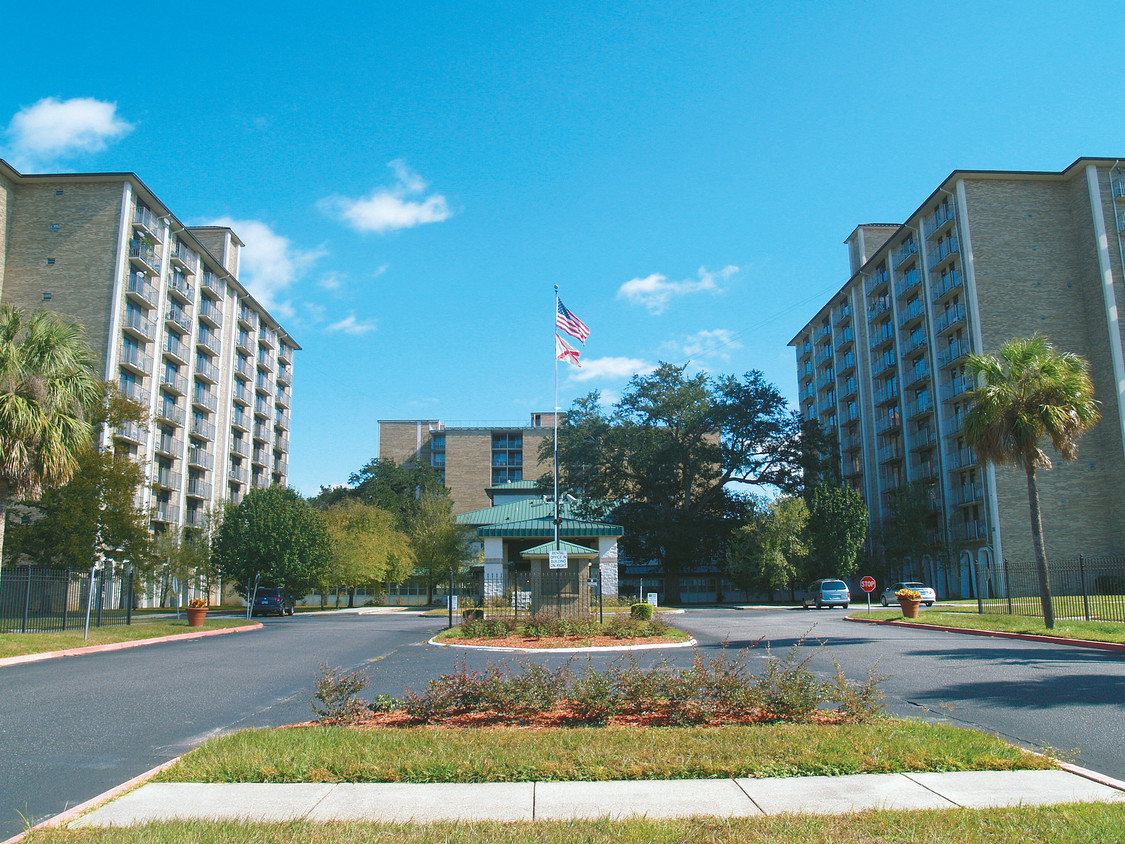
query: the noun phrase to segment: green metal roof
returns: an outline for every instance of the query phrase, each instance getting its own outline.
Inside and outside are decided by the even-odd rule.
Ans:
[[[561,540],[558,549],[566,551],[569,557],[584,558],[598,558],[598,551],[590,548]],[[544,543],[522,552],[521,556],[529,558],[534,557],[546,558],[550,551],[556,550],[553,538],[550,542]]]
[[[535,490],[538,488],[538,481],[534,480],[526,479],[527,480],[511,481],[487,487],[487,491],[495,493]]]
[[[469,525],[489,525],[510,522],[521,522],[539,518],[554,518],[554,504],[539,498],[533,498],[489,507],[467,512],[457,516],[457,523]],[[566,519],[574,516],[574,502],[564,501],[560,503],[560,515]]]
[[[487,524],[478,527],[477,532],[478,537],[506,537],[517,538],[554,537],[553,515],[542,518]],[[576,519],[563,518],[559,527],[560,537],[622,536],[624,531],[621,526],[605,523],[584,521]]]

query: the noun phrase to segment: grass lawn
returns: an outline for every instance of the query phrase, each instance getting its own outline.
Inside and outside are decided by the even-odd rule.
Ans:
[[[23,839],[29,844],[209,844],[287,844],[296,840],[308,844],[358,844],[375,841],[385,844],[474,844],[484,841],[500,844],[731,844],[842,844],[846,842],[925,842],[929,844],[999,844],[1120,842],[1125,821],[1125,805],[1086,804],[973,810],[872,811],[841,816],[787,816],[760,818],[599,821],[475,822],[426,824],[314,823],[299,821],[262,824],[227,822],[171,822],[120,829],[40,830]]]
[[[157,777],[157,782],[489,782],[670,779],[751,776],[760,777],[934,771],[1037,769],[1054,767],[1049,761],[981,732],[908,720],[884,719],[862,725],[768,724],[716,727],[526,729],[388,728],[364,729],[319,726],[247,730],[209,740]]]
[[[135,618],[130,626],[90,627],[89,638],[84,640],[82,629],[33,633],[0,633],[0,658],[146,639],[193,632],[246,626],[259,623],[239,618],[208,618],[202,628],[190,628],[185,616],[178,621],[174,619],[147,620]]]
[[[904,619],[900,611],[896,609],[871,610],[870,617],[875,619],[923,623],[970,629],[1056,636],[1057,637],[1116,643],[1125,643],[1125,623],[1057,619],[1055,628],[1048,630],[1040,618],[1002,614],[978,614],[967,606],[964,610],[923,610],[916,620]],[[868,617],[867,610],[851,614],[855,617]]]

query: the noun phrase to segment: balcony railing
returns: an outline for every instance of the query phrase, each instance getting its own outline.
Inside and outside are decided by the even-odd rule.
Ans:
[[[815,365],[820,366],[832,360],[832,349],[830,344],[825,344],[825,345],[817,347],[817,351],[814,357],[814,361]]]
[[[923,361],[921,364],[914,366],[905,372],[904,377],[904,384],[910,386],[918,383],[923,380],[928,378],[930,374],[928,365]]]
[[[276,426],[284,430],[288,430],[290,425],[290,414],[279,410],[276,414],[275,421]]]
[[[273,384],[269,376],[269,373],[263,372],[258,372],[256,380],[256,385],[257,389],[271,394],[273,390]]]
[[[184,441],[174,436],[166,434],[159,434],[156,440],[156,451],[161,454],[178,458],[183,452]]]
[[[874,359],[871,366],[872,374],[876,376],[880,375],[896,366],[896,358],[892,355],[881,355]]]
[[[212,470],[214,466],[214,455],[199,446],[194,446],[190,449],[188,461],[190,466],[202,468],[208,470]]]
[[[152,356],[147,354],[137,346],[129,345],[122,345],[119,360],[120,365],[134,369],[146,374],[150,372],[152,368],[153,360]]]
[[[205,349],[217,356],[221,350],[221,342],[219,337],[214,331],[204,330],[200,329],[197,340],[197,345],[201,348]]]
[[[838,352],[851,345],[854,340],[854,329],[849,325],[840,330],[835,340],[834,348]]]
[[[198,262],[198,256],[181,241],[177,240],[173,246],[171,254],[171,260],[178,263],[190,273],[195,274],[197,270]]]
[[[180,473],[162,470],[158,470],[155,477],[154,482],[160,486],[170,490],[177,491],[181,489],[182,477]]]
[[[271,348],[276,348],[278,343],[278,339],[276,331],[265,326],[262,326],[259,333],[260,342]]]
[[[900,414],[896,413],[881,413],[876,416],[876,430],[881,433],[889,431],[893,431],[901,429],[902,418]]]
[[[271,427],[268,423],[261,421],[255,421],[253,428],[253,434],[256,439],[268,441],[272,432]]]
[[[180,427],[184,426],[186,417],[183,409],[171,404],[166,403],[159,406],[157,414],[158,418],[171,423]]]
[[[158,502],[153,513],[153,521],[174,523],[178,522],[180,510],[178,506],[163,502]]]
[[[256,396],[254,402],[254,413],[260,415],[268,417],[271,411],[270,403],[262,396]]]
[[[221,327],[223,318],[221,310],[216,305],[212,299],[204,298],[200,301],[199,315],[208,320],[216,327]]]
[[[264,367],[270,370],[276,369],[276,361],[275,356],[260,348],[258,356],[258,363],[259,367]],[[825,348],[829,348],[830,352],[830,348],[826,346]]]
[[[197,417],[193,417],[191,431],[192,435],[212,442],[215,438],[216,429],[214,424]]]
[[[890,308],[890,299],[886,297],[881,297],[869,303],[868,308],[868,321],[873,320],[882,313]]]
[[[149,403],[150,395],[149,391],[145,389],[135,382],[125,382],[118,385],[119,391],[122,396],[130,400],[147,408]]]
[[[895,284],[896,296],[903,297],[921,282],[921,276],[917,268],[912,268]]]
[[[166,319],[170,322],[182,329],[186,333],[191,331],[191,318],[184,310],[177,306],[171,305],[166,309]]]
[[[158,295],[154,286],[148,282],[144,274],[135,272],[129,274],[127,285],[127,292],[138,296],[151,307],[156,307]]]
[[[138,334],[148,340],[155,340],[155,325],[153,321],[142,315],[139,311],[127,309],[124,318],[124,328],[128,329]]]
[[[187,488],[187,495],[198,498],[206,499],[210,499],[212,492],[212,484],[200,478],[189,478]]]
[[[222,299],[224,295],[224,286],[222,280],[213,272],[209,270],[204,270],[200,279],[201,288],[209,291],[214,294],[217,298]]]
[[[938,356],[939,366],[947,366],[955,362],[969,353],[968,343],[962,339],[951,344],[940,351]]]
[[[147,433],[137,422],[125,422],[115,428],[115,437],[142,445],[147,444]]]
[[[169,289],[189,303],[194,302],[194,287],[183,274],[177,272],[172,274],[169,280]]]
[[[902,244],[894,250],[892,259],[894,266],[900,265],[917,252],[917,244],[912,238]]]
[[[249,483],[249,471],[246,469],[238,467],[231,467],[228,472],[228,476],[229,480],[244,484]]]
[[[257,314],[245,304],[240,304],[238,314],[239,319],[248,326],[250,330],[256,330],[258,323]]]
[[[212,383],[217,383],[219,374],[218,366],[202,358],[197,357],[196,361],[195,370],[197,376]]]
[[[937,443],[937,437],[935,431],[929,427],[912,431],[910,435],[911,440],[910,445],[911,450],[919,451],[931,448]]]
[[[135,240],[129,242],[129,258],[146,270],[148,270],[149,274],[158,276],[160,274],[161,264],[160,260],[153,248],[145,242]]]
[[[954,208],[950,205],[942,205],[937,208],[934,213],[926,217],[924,221],[924,226],[927,236],[931,235],[941,228],[944,224],[954,219]]]
[[[834,393],[830,393],[818,402],[817,407],[819,414],[826,414],[835,409],[836,403]]]
[[[232,397],[234,401],[248,406],[252,400],[252,395],[243,383],[237,381],[232,393]]]
[[[236,343],[237,348],[242,352],[248,355],[253,355],[256,347],[254,335],[249,331],[243,329],[238,332]]]
[[[943,261],[943,260],[959,251],[959,246],[956,238],[947,238],[939,243],[936,247],[929,252],[927,260],[928,267],[932,269]]]
[[[288,363],[292,363],[292,357],[293,349],[287,344],[283,342],[279,344],[278,357],[279,361],[283,361]],[[849,314],[850,312],[850,305],[849,307]]]
[[[968,506],[983,503],[984,497],[984,490],[983,485],[975,484],[968,484],[958,487],[954,487],[951,494],[952,503],[956,506]]]
[[[289,448],[289,435],[282,433],[277,433],[275,437],[274,444],[275,449],[282,452],[287,452]]]
[[[936,301],[940,299],[952,290],[963,287],[963,276],[961,272],[955,269],[931,285],[931,292],[932,298]]]
[[[262,466],[269,466],[269,451],[264,448],[254,448],[252,456],[252,463]]]
[[[864,287],[865,295],[870,295],[888,282],[889,278],[888,274],[884,271],[870,275],[865,281]]]
[[[915,320],[923,317],[925,313],[924,305],[920,299],[916,299],[909,304],[899,315],[899,326],[902,327]]]
[[[211,411],[217,410],[218,403],[218,399],[217,395],[209,390],[202,389],[197,385],[192,395],[193,404],[197,405]]]
[[[142,227],[159,240],[162,238],[163,226],[159,218],[149,208],[139,205],[134,208],[133,223]]]
[[[837,372],[842,375],[847,371],[853,369],[856,364],[856,359],[854,351],[849,351],[837,358]],[[284,382],[283,381],[281,372],[279,370],[278,377],[279,384]],[[285,376],[284,383],[288,384],[289,380],[288,375]]]
[[[953,471],[965,468],[976,466],[978,462],[976,452],[971,448],[961,448],[953,451],[947,459],[946,464],[947,469]]]
[[[935,333],[939,334],[965,320],[965,310],[962,304],[958,303],[952,307],[947,309],[942,312],[935,318],[934,323]]]
[[[897,400],[899,393],[898,384],[885,384],[876,389],[874,395],[876,404],[883,404]]]
[[[240,439],[232,439],[230,447],[231,453],[241,457],[248,457],[249,453],[249,445],[247,441]]]
[[[912,418],[921,414],[933,411],[933,400],[928,392],[911,400],[906,403],[906,409],[908,417]]]
[[[869,347],[873,350],[885,343],[893,340],[894,333],[889,322],[886,322],[879,328],[874,329],[869,342]]]
[[[811,400],[815,400],[816,390],[813,384],[806,384],[799,389],[799,397],[801,401]]]
[[[964,376],[957,376],[947,385],[943,386],[943,400],[948,401],[952,401],[975,389],[975,385],[972,378]]]
[[[279,387],[275,400],[279,406],[289,407],[291,403],[289,390]]]
[[[178,335],[168,334],[163,345],[163,352],[168,355],[176,359],[178,363],[186,364],[188,361],[188,349],[186,345],[177,339]]]
[[[988,539],[987,524],[982,520],[974,520],[974,521],[954,523],[953,528],[954,538],[960,541],[971,542],[985,541]]]
[[[231,420],[231,425],[245,431],[249,431],[250,421],[249,415],[241,408],[236,408],[236,412],[232,413]]]
[[[274,468],[275,473],[282,475],[287,474],[287,460],[283,458],[276,458]]]
[[[920,349],[925,350],[928,344],[924,333],[920,333],[916,336],[908,337],[903,339],[900,346],[903,356],[905,357]]]

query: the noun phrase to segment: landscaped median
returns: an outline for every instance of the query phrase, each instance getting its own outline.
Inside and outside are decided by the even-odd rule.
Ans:
[[[991,634],[1005,634],[1049,640],[1056,639],[1069,641],[1075,644],[1094,643],[1113,646],[1120,645],[1125,649],[1125,624],[1118,622],[1069,619],[1057,619],[1054,627],[1048,630],[1041,618],[1003,614],[979,614],[966,608],[965,610],[924,610],[917,619],[905,618],[898,609],[861,610],[850,615],[851,620],[889,622],[912,626],[931,626]]]

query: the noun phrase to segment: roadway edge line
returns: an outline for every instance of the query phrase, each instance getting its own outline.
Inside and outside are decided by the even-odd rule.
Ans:
[[[1004,631],[990,631],[922,623],[908,623],[887,619],[872,619],[860,617],[846,616],[844,620],[854,622],[897,626],[910,629],[923,629],[989,637],[1014,639],[1121,652],[1125,652],[1125,644],[1059,637],[1034,634],[1027,634]]]

